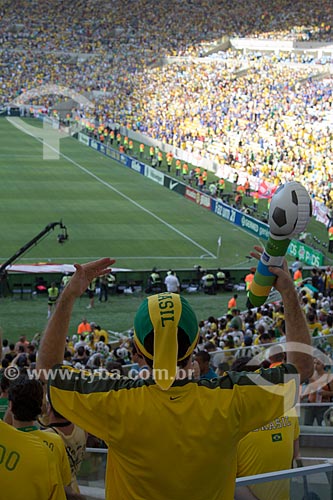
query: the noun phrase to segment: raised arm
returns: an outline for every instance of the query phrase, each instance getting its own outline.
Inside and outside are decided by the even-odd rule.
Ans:
[[[310,353],[311,341],[311,337],[305,316],[300,306],[297,292],[290,274],[286,260],[284,260],[283,268],[275,267],[270,267],[269,270],[277,276],[274,286],[280,293],[283,301],[286,330],[287,354],[287,361],[295,365],[300,375],[301,382],[307,379],[312,375],[313,369],[313,359]],[[250,253],[254,258],[259,258],[263,248],[259,247],[254,247],[257,252]]]
[[[50,318],[48,322],[42,338],[37,360],[36,368],[45,370],[50,369],[55,365],[61,363],[63,359],[66,338],[68,331],[71,316],[75,300],[82,295],[87,288],[89,284],[93,279],[106,274],[110,273],[110,267],[115,261],[108,258],[103,258],[83,265],[75,264],[76,271],[62,292],[58,300],[53,314]]]

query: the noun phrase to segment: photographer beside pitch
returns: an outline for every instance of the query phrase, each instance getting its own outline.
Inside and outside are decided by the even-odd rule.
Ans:
[[[233,500],[234,494],[237,460],[236,454],[238,441],[252,430],[268,423],[295,405],[298,394],[297,373],[302,381],[311,376],[313,364],[309,347],[311,343],[309,332],[286,262],[282,268],[269,268],[276,276],[275,288],[281,293],[285,310],[287,353],[288,363],[256,373],[232,372],[212,380],[195,380],[191,378],[192,354],[198,339],[198,323],[192,308],[181,295],[166,292],[145,298],[138,310],[134,322],[134,339],[138,350],[153,369],[153,378],[148,380],[105,377],[100,374],[85,378],[84,373],[75,369],[61,366],[67,333],[74,304],[94,278],[108,273],[113,260],[107,258],[76,266],[76,272],[60,296],[55,310],[47,325],[42,341],[37,362],[37,369],[55,369],[55,377],[49,378],[49,398],[54,408],[66,418],[105,441],[109,447],[106,477],[106,499],[121,500],[182,500],[187,497],[193,500]],[[189,375],[175,380],[177,366]],[[72,370],[73,377],[61,377],[61,370]],[[252,255],[258,259],[263,249],[256,246]],[[288,350],[288,342],[294,350]]]

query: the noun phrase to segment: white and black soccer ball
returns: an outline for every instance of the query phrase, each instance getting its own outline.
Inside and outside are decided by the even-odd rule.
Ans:
[[[118,347],[114,352],[117,358],[124,359],[128,356],[128,350],[124,347]]]
[[[292,238],[304,231],[312,215],[312,204],[310,196],[304,186],[298,182],[294,181],[282,185],[277,189],[272,198],[269,210],[269,215],[268,222],[271,234],[274,238],[279,239]]]

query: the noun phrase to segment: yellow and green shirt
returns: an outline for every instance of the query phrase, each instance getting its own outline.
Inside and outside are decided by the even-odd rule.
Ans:
[[[108,446],[108,459],[106,477],[106,500],[182,500],[187,497],[193,500],[233,500],[237,467],[237,445],[240,439],[253,430],[274,420],[295,404],[297,389],[297,371],[293,365],[285,364],[272,369],[261,370],[257,373],[244,373],[230,372],[222,377],[210,380],[177,380],[169,390],[163,391],[153,380],[118,378],[99,373],[93,374],[64,366],[57,366],[54,379],[49,381],[49,399],[55,409],[69,420],[106,442]]]
[[[30,433],[22,433],[13,427],[1,421],[0,422],[0,448],[1,452],[0,475],[0,492],[1,500],[66,500],[66,495],[59,474],[54,457],[50,451],[45,445],[40,438]]]
[[[268,423],[252,431],[243,438],[238,444],[237,457],[237,477],[248,476],[282,470],[287,470],[292,467],[292,463],[294,451],[294,441],[298,439],[300,432],[298,418],[294,409]],[[290,496],[289,485],[289,480],[279,480],[254,485],[249,487],[258,500],[266,500],[269,498],[273,498],[277,500],[289,500]]]
[[[54,455],[59,466],[59,470],[62,480],[63,486],[68,486],[71,482],[71,471],[69,461],[66,450],[63,440],[60,435],[55,434],[51,433],[38,429],[31,431],[34,435],[38,436]]]

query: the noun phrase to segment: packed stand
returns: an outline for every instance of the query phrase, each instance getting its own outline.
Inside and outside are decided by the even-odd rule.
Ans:
[[[252,364],[268,367],[273,363],[284,359],[285,353],[279,346],[283,346],[285,339],[285,330],[284,309],[281,301],[241,312],[237,304],[238,293],[234,293],[230,298],[227,312],[219,318],[211,317],[200,321],[200,339],[193,359],[197,364],[198,375],[202,378],[213,378],[217,375],[230,370],[233,364],[244,358],[248,358]],[[150,374],[149,368],[139,355],[132,340],[133,330],[129,330],[129,335],[118,341],[111,341],[108,331],[94,322],[90,322],[84,317],[73,335],[67,339],[63,362],[66,365],[95,372],[110,372],[132,378],[143,377],[149,378]],[[304,314],[312,337],[312,342],[317,354],[316,368],[322,365],[323,372],[328,378],[326,391],[330,392],[333,338],[333,270],[329,267],[322,269],[313,268],[309,278],[302,280],[302,267],[300,261],[295,261],[290,269]],[[4,338],[2,350],[2,373],[10,366],[15,366],[19,371],[34,370],[40,339],[38,334],[29,342],[23,335],[14,345]],[[319,400],[313,401],[312,381],[303,386],[302,401],[307,425],[313,425],[309,415],[310,410],[316,414],[312,407]],[[3,417],[6,409],[6,393],[9,381],[3,376],[0,409]],[[331,422],[323,410],[317,420],[319,426],[324,422]],[[333,401],[333,383],[332,394],[321,395],[323,403]],[[330,406],[326,404],[325,408],[330,414]],[[153,268],[152,275],[158,273]]]
[[[197,152],[200,156],[260,177],[278,183],[294,179],[307,184],[311,193],[328,206],[331,202],[330,159],[332,136],[328,118],[332,110],[331,78],[311,79],[324,70],[309,64],[308,57],[288,58],[283,54],[264,55],[251,53],[246,55],[228,51],[219,58],[205,59],[198,63],[188,59],[189,55],[203,56],[206,48],[224,35],[321,40],[331,40],[332,6],[330,2],[293,3],[277,1],[270,4],[268,12],[265,2],[256,2],[252,9],[248,5],[201,2],[177,2],[170,11],[167,1],[152,5],[150,1],[103,6],[103,18],[97,17],[94,2],[44,2],[42,6],[22,1],[13,5],[6,1],[1,10],[0,35],[2,42],[2,74],[0,78],[0,105],[24,95],[32,89],[51,84],[56,85],[55,95],[32,95],[30,105],[40,105],[48,112],[57,100],[60,86],[89,96],[95,108],[91,113],[78,109],[76,116],[101,123],[117,123],[178,147]],[[161,56],[186,55],[186,60],[162,67],[158,66]],[[236,72],[246,69],[246,74],[239,76]],[[161,19],[168,19],[167,24],[161,26]],[[291,62],[305,66],[293,68]]]

